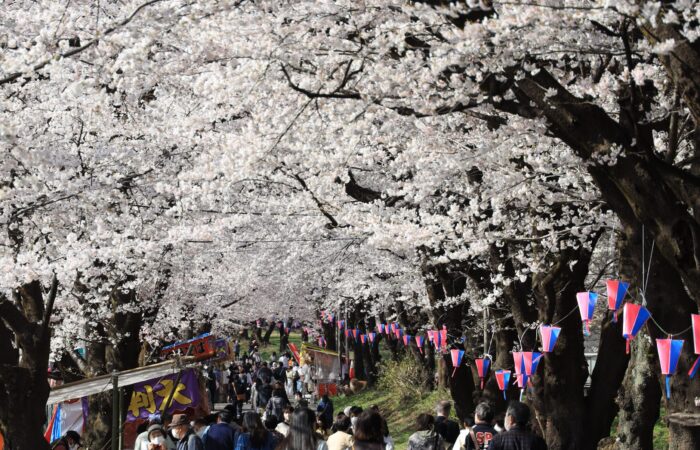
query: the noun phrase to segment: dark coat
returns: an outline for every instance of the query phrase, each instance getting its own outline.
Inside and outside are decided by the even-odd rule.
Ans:
[[[226,423],[219,423],[210,426],[207,433],[207,438],[205,444],[205,450],[232,450],[236,443],[236,433],[230,425]]]

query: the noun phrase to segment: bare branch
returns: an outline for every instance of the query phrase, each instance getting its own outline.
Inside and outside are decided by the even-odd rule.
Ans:
[[[70,57],[80,53],[96,44],[100,39],[100,37],[106,36],[112,33],[121,27],[127,24],[142,10],[147,7],[165,0],[151,0],[137,7],[132,14],[116,25],[106,30],[98,37],[89,41],[85,44],[79,47],[69,50],[54,57],[45,60],[38,63],[33,66],[33,71],[39,71],[56,59],[62,59]],[[22,77],[23,72],[15,72],[1,79],[0,80],[0,85],[7,84],[15,81]]]

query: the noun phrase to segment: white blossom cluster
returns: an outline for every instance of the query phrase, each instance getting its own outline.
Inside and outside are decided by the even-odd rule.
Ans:
[[[398,300],[424,309],[440,306],[427,304],[422,267],[465,261],[486,265],[491,247],[509,245],[518,280],[547,268],[556,252],[584,244],[599,230],[613,227],[616,219],[605,206],[586,169],[568,145],[551,136],[546,120],[507,112],[507,106],[517,101],[515,90],[505,87],[496,96],[483,90],[486,84],[516,82],[545,68],[573,93],[618,116],[617,90],[630,83],[653,85],[658,94],[646,118],[652,122],[674,110],[673,94],[655,56],[673,51],[674,42],[633,44],[639,63],[629,72],[621,40],[603,31],[618,32],[626,18],[678,24],[687,40],[697,39],[698,1],[680,0],[664,10],[658,2],[550,0],[534,3],[453,4],[452,9],[398,0],[231,1],[135,0],[115,2],[17,0],[4,3],[0,17],[0,285],[5,292],[32,279],[48,280],[54,272],[60,280],[54,344],[57,351],[84,338],[91,322],[110,318],[109,294],[115,285],[137,291],[135,310],[157,309],[156,318],[141,330],[147,340],[172,339],[202,320],[223,333],[254,318],[287,315],[310,320],[317,310],[360,300],[371,303],[374,315]],[[495,270],[492,292],[467,291],[475,313],[496,302],[511,278]],[[613,165],[622,149],[607,148],[596,161]],[[548,88],[543,99],[556,105],[558,91]],[[655,135],[660,148],[669,139],[661,132]],[[158,281],[168,280],[166,292],[158,292]],[[681,147],[676,158],[686,158],[689,149]],[[76,313],[92,303],[90,316]],[[445,300],[447,305],[465,301],[457,297]]]

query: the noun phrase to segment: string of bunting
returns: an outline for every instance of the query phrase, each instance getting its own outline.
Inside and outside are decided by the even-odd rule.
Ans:
[[[618,323],[618,313],[622,309],[622,336],[626,341],[626,353],[630,354],[630,343],[650,318],[668,338],[655,340],[662,373],[665,377],[666,399],[671,397],[671,377],[676,373],[679,359],[685,342],[683,339],[673,339],[674,334],[668,333],[659,326],[645,306],[625,301],[631,284],[620,280],[608,280],[606,284],[608,309],[613,315],[613,323]],[[505,398],[513,375],[515,382],[520,389],[520,399],[531,384],[531,378],[536,372],[540,360],[548,353],[553,352],[562,329],[558,325],[578,307],[584,336],[590,336],[590,323],[593,317],[598,297],[596,292],[587,291],[576,293],[577,307],[561,319],[553,324],[539,324],[539,333],[541,344],[541,352],[533,351],[519,351],[512,352],[514,363],[514,374],[507,370],[494,370],[497,383]],[[412,336],[404,332],[398,323],[394,322],[377,324],[375,332],[364,334],[359,329],[348,329],[344,320],[335,321],[335,315],[324,311],[321,315],[322,319],[335,325],[344,332],[346,337],[352,336],[362,344],[374,344],[377,336],[385,335],[389,339],[395,339],[410,347],[414,341],[422,355],[426,337],[420,335]],[[688,374],[692,380],[700,370],[700,314],[691,314],[691,327],[675,335],[681,334],[692,328],[694,352],[697,357]],[[442,329],[426,331],[427,340],[439,353],[448,354],[448,332],[445,325]],[[473,359],[480,381],[482,391],[491,369],[491,357],[486,352],[482,357]],[[465,359],[465,351],[460,349],[449,349],[453,369],[451,376],[455,376],[457,370]]]

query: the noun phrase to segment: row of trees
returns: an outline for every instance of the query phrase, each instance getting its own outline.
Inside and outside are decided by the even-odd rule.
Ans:
[[[619,329],[608,314],[601,318],[598,359],[588,396],[583,391],[588,374],[574,293],[600,287],[609,275],[632,281],[634,301],[644,301],[658,322],[647,329],[651,339],[675,333],[688,340],[689,313],[697,312],[700,293],[697,200],[700,102],[698,2],[590,1],[498,2],[369,0],[240,2],[155,0],[114,3],[17,1],[4,8],[0,46],[1,245],[0,393],[12,404],[33,404],[31,418],[0,410],[0,429],[14,448],[41,448],[46,365],[55,361],[69,380],[146,364],[159,342],[193,335],[202,328],[229,334],[237,325],[274,314],[310,317],[319,309],[348,310],[359,327],[371,328],[377,320],[398,320],[411,334],[446,324],[472,357],[491,352],[495,369],[512,367],[510,350],[537,348],[534,324],[557,322],[563,329],[555,352],[542,363],[532,398],[541,431],[552,448],[595,448],[618,417],[619,448],[651,448],[651,430],[662,404],[658,364],[649,338],[636,339],[630,365]],[[678,376],[667,408],[674,446],[697,445],[682,413],[694,413],[698,386]],[[107,435],[109,399],[96,397],[91,402],[90,441]],[[463,414],[472,408],[474,385],[466,373],[449,382]],[[689,352],[684,353],[678,371],[689,368]],[[492,381],[484,395],[498,399]],[[482,344],[485,325],[492,344]],[[85,358],[73,350],[86,347]]]

